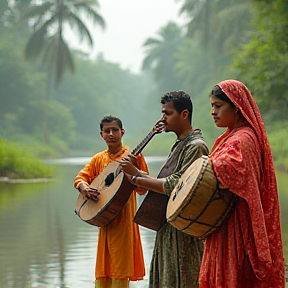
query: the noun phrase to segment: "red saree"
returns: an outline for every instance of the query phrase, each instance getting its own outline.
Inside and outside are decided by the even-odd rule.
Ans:
[[[245,119],[238,123],[231,129],[227,129],[215,142],[210,156],[216,176],[220,184],[238,196],[236,206],[229,219],[216,234],[209,236],[205,242],[205,247],[199,279],[200,288],[267,288],[285,288],[284,265],[280,221],[280,214],[277,187],[271,151],[267,139],[264,125],[257,106],[246,86],[241,82],[234,80],[227,80],[217,84],[222,90],[240,110]]]

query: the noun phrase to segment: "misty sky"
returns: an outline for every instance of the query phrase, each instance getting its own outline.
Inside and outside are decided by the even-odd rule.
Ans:
[[[170,21],[174,21],[178,23],[184,23],[184,19],[179,19],[178,12],[184,1],[166,0],[98,0],[100,4],[100,13],[105,20],[107,25],[106,29],[103,31],[99,28],[93,28],[94,48],[92,55],[96,56],[99,52],[103,52],[104,58],[108,61],[120,64],[122,68],[127,68],[136,73],[140,71],[141,67],[141,63],[144,56],[142,46],[145,40],[149,37],[155,37],[160,28],[166,25]]]

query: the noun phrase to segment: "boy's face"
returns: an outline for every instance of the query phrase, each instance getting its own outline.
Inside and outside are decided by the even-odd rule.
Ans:
[[[124,129],[120,129],[116,121],[113,121],[109,123],[104,123],[102,131],[101,130],[100,134],[108,146],[108,147],[117,146],[122,143],[121,142],[122,137],[124,134]]]

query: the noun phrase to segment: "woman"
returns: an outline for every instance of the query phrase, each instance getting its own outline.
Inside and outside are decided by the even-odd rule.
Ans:
[[[228,220],[217,233],[211,235],[206,239],[204,253],[199,278],[200,288],[244,288],[285,287],[284,267],[278,195],[271,151],[267,138],[264,125],[257,106],[253,99],[251,94],[244,84],[235,80],[226,80],[215,86],[211,94],[212,117],[218,127],[227,127],[226,132],[216,139],[211,152],[210,157],[220,188],[227,188],[237,195],[236,205]]]

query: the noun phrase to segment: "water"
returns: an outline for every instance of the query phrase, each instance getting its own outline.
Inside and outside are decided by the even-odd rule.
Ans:
[[[51,182],[35,183],[0,183],[0,288],[94,288],[94,273],[98,228],[81,221],[74,213],[78,192],[73,186],[74,177],[88,159],[84,158],[70,158],[57,161],[50,161],[51,164],[62,164],[57,166],[57,179]],[[288,259],[288,206],[283,204],[288,202],[287,174],[277,173],[280,195],[282,229],[285,255],[285,259]],[[155,236],[155,232],[140,227],[146,268],[146,273],[148,274]],[[156,176],[157,172],[165,159],[146,157],[152,175]],[[130,288],[138,288],[147,287],[147,275],[145,281],[131,282]],[[144,199],[141,195],[139,202]]]

